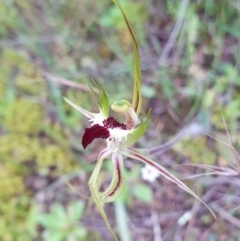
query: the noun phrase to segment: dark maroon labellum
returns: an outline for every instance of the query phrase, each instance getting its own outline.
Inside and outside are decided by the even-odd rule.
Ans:
[[[103,121],[103,125],[105,126],[101,126],[98,124],[96,124],[89,128],[86,128],[85,132],[82,139],[82,145],[84,148],[85,149],[94,139],[99,138],[107,139],[110,135],[108,129],[120,128],[121,129],[126,130],[126,124],[124,124],[117,122],[113,117],[109,117]]]
[[[107,128],[99,125],[100,124],[96,124],[89,128],[87,128],[86,127],[85,132],[82,138],[82,145],[84,149],[91,143],[94,139],[99,138],[107,139],[110,135],[110,134]]]
[[[113,117],[108,117],[107,119],[103,121],[104,127],[113,129],[114,128],[119,128],[125,130],[126,130],[126,124],[118,123],[120,122],[116,121]]]

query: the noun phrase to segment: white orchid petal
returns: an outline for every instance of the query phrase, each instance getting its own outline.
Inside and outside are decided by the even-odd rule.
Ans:
[[[69,104],[74,108],[90,119],[94,118],[95,113],[92,113],[79,106],[75,104],[71,101],[65,97],[63,97],[65,101]]]
[[[101,112],[99,113],[94,113],[90,112],[79,106],[75,104],[71,101],[65,97],[63,97],[65,101],[69,104],[75,109],[80,112],[88,118],[89,118],[89,121],[92,122],[91,125],[98,124],[102,126],[103,125],[102,123],[105,118],[106,118]]]

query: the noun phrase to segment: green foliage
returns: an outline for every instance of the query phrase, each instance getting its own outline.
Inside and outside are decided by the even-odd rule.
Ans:
[[[129,18],[130,20],[131,25],[143,25],[143,24],[147,17],[147,13],[143,3],[141,2],[135,2],[123,0],[119,1],[127,16],[135,15],[137,17],[133,18]],[[125,23],[123,18],[119,9],[114,6],[110,7],[112,8],[109,8],[108,12],[102,16],[100,20],[100,24],[104,27],[113,27],[121,29],[121,28],[125,28]]]
[[[32,233],[34,229],[34,225],[40,224],[44,228],[43,235],[43,240],[50,241],[48,240],[55,241],[63,241],[84,240],[87,236],[87,232],[85,228],[79,224],[79,223],[84,211],[84,206],[85,206],[83,202],[73,202],[69,203],[66,209],[61,204],[57,203],[52,204],[50,208],[50,212],[47,214],[43,214],[38,206],[32,209],[31,213],[29,215],[29,228]]]
[[[4,74],[2,73],[0,73],[0,101],[3,101],[4,96],[6,89],[6,85],[4,81]]]
[[[166,11],[168,14],[174,16],[172,17],[176,17],[176,16],[178,12],[179,5],[179,1],[175,0],[170,0],[166,1]]]
[[[142,88],[142,96],[146,98],[150,98],[148,99],[155,97],[156,95],[156,89],[154,87],[146,85],[143,85]]]
[[[0,240],[9,241],[31,241],[31,240],[27,233],[26,224],[25,226],[26,215],[29,205],[29,199],[25,196],[20,197],[22,198],[12,198],[7,200],[7,201],[1,198],[0,199],[0,216],[1,214],[0,225],[1,229],[0,234]]]
[[[4,1],[0,1],[0,37],[5,36],[7,35],[8,31],[12,30],[16,30],[19,26],[19,24],[18,20],[19,16],[17,11],[15,7],[10,3],[12,2]]]
[[[121,5],[124,10],[126,15],[129,19],[130,23],[130,25],[135,27],[134,28],[136,29],[136,33],[141,35],[139,37],[141,42],[145,41],[146,36],[144,34],[144,23],[148,16],[148,12],[146,11],[147,7],[147,4],[143,2],[136,2],[124,0],[120,1],[119,1]],[[100,18],[100,22],[101,26],[108,28],[111,27],[115,28],[119,30],[124,34],[122,35],[128,34],[127,31],[125,23],[120,11],[114,6],[113,6],[108,9],[108,11]],[[133,18],[129,18],[129,15],[130,16],[136,16]],[[126,38],[129,39],[129,37]]]
[[[138,198],[140,200],[146,203],[151,203],[153,200],[153,193],[152,189],[148,185],[142,184],[138,183],[140,184],[137,184],[134,188],[134,196]]]
[[[237,121],[240,116],[240,99],[235,99],[222,108],[222,113],[223,114],[221,114],[221,110],[219,109],[214,110],[212,118],[212,124],[219,129],[224,130],[226,129],[222,120],[222,115],[224,116],[226,123],[228,123],[228,127],[231,132],[232,132],[236,131],[238,127],[237,125]]]

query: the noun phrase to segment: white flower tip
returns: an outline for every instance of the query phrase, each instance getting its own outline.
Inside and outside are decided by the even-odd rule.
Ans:
[[[153,167],[149,165],[147,165],[141,169],[142,179],[146,181],[153,182],[157,179],[155,178],[158,178],[160,175],[159,171],[157,170]]]
[[[178,220],[178,225],[180,226],[184,226],[192,217],[192,213],[189,211],[187,212],[185,212]]]

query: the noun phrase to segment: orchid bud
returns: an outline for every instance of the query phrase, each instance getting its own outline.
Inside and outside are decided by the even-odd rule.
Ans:
[[[116,100],[111,106],[112,110],[115,112],[119,114],[126,114],[129,110],[129,109],[131,106],[131,104],[126,100]]]

